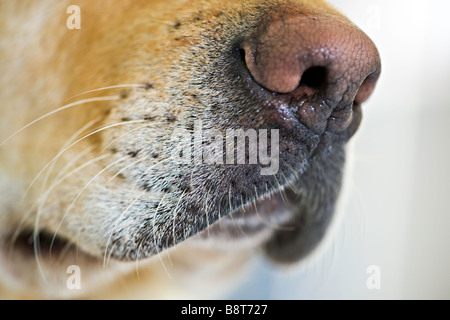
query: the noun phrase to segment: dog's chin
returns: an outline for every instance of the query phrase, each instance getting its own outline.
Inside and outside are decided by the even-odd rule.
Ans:
[[[30,228],[9,228],[17,231],[13,233],[0,233],[4,235],[0,242],[0,284],[17,292],[18,297],[29,298],[45,298],[49,297],[70,298],[86,295],[98,289],[117,278],[120,274],[124,274],[136,267],[135,263],[128,261],[120,261],[111,256],[95,256],[87,253],[74,241],[64,238],[44,229],[36,233],[31,226]],[[195,248],[210,248],[227,251],[251,249],[269,239],[274,230],[278,229],[288,221],[289,213],[291,208],[284,195],[284,191],[278,191],[260,198],[228,214],[195,236],[185,241],[182,246],[191,244]],[[68,289],[67,281],[71,274],[70,266],[77,266],[82,273],[83,279],[83,287],[79,290],[72,290]],[[150,257],[145,260],[152,260],[156,257]],[[145,261],[138,262],[145,265]]]

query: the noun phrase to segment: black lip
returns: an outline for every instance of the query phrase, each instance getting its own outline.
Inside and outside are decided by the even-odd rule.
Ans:
[[[45,230],[40,230],[36,234],[32,228],[27,228],[14,235],[9,236],[6,242],[8,248],[12,253],[19,252],[22,256],[29,257],[35,257],[37,254],[41,257],[47,258],[48,257],[58,257],[77,247],[74,244],[60,236],[56,236],[52,233]]]
[[[275,230],[286,228],[285,224],[288,223],[291,217],[289,210],[294,203],[288,195],[289,194],[284,187],[282,190],[275,190],[271,193],[260,197],[244,205],[240,208],[234,210],[198,234],[202,238],[207,239],[211,237],[216,238],[223,238],[228,241],[238,240],[258,235],[266,231]]]

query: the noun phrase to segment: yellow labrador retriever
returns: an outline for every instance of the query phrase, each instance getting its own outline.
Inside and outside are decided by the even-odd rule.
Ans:
[[[340,13],[321,0],[229,0],[14,1],[0,1],[0,298],[21,298],[141,297],[150,298],[212,297],[228,284],[251,257],[261,252],[280,265],[296,263],[312,252],[323,238],[331,221],[340,190],[346,143],[355,133],[361,121],[361,104],[370,97],[380,73],[380,59],[376,47],[366,35]]]

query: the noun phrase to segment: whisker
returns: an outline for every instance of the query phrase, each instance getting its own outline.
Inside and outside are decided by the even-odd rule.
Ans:
[[[110,125],[99,129],[87,135],[86,135],[73,143],[69,146],[56,155],[38,174],[33,180],[28,187],[25,192],[23,198],[25,198],[33,185],[46,169],[64,153],[75,145],[84,140],[102,131],[116,127],[129,124],[146,122],[144,121],[146,120],[136,120],[134,121],[122,122]]]
[[[57,264],[61,264],[64,258],[67,254],[69,251],[71,246],[73,246],[73,243],[70,243],[70,242],[66,244],[59,255],[57,260],[56,261]],[[50,257],[51,255],[51,250],[49,253]]]
[[[39,237],[39,220],[37,216],[36,218],[33,233],[33,249],[37,266],[38,270],[39,273],[42,279],[45,283],[48,283],[48,281],[41,264],[40,244]]]
[[[285,182],[289,187],[295,194],[298,194],[298,191],[292,183],[292,181],[288,179],[284,173],[285,172],[281,172],[285,181]]]
[[[70,100],[86,94],[113,89],[126,88],[145,88],[146,86],[147,85],[139,84],[123,84],[119,85],[116,85],[99,88],[87,91],[81,93],[71,97],[66,100]]]
[[[208,238],[210,235],[210,230],[209,213],[209,207],[210,195],[210,191],[208,190],[206,194],[205,207],[205,211],[207,226],[207,232]]]
[[[295,170],[294,169],[290,164],[286,164],[291,171],[297,179],[300,179],[300,177],[299,173]]]
[[[221,204],[224,196],[222,196],[219,201],[218,204],[219,202],[218,213],[218,218],[219,228],[222,232],[223,229],[221,213]]]
[[[258,217],[263,224],[272,228],[280,230],[285,230],[289,231],[293,229],[292,228],[286,227],[279,224],[272,223],[268,221],[260,214],[258,209],[257,206],[257,201],[253,201],[253,205]],[[259,198],[256,186],[255,187],[255,191],[256,199],[260,199]]]
[[[140,260],[139,258],[142,245],[143,241],[143,238],[141,237],[136,247],[137,247],[137,252],[136,256],[135,269],[136,275],[138,279],[139,281],[140,279],[139,264]]]
[[[157,255],[161,263],[163,268],[165,271],[167,275],[170,280],[172,279],[172,277],[167,268],[166,265],[163,260],[161,254],[159,250],[157,248]]]
[[[282,199],[285,205],[288,205],[288,201],[286,200],[285,195],[284,187],[282,187],[279,181],[275,175],[274,178],[277,184],[278,188],[280,192],[279,192]]]
[[[113,162],[101,170],[91,179],[89,181],[82,189],[75,198],[66,211],[66,212],[63,217],[63,220],[73,208],[78,200],[81,196],[87,189],[90,185],[93,182],[102,174],[118,163],[119,163],[129,158],[125,156]]]
[[[151,170],[157,166],[165,162],[170,160],[170,158],[167,158],[157,163],[150,167],[141,174],[141,175],[136,181],[133,185],[131,189],[131,192],[133,192],[137,189],[137,185],[144,175]],[[144,191],[137,196],[126,210],[127,212],[131,207],[141,196],[147,192],[148,191]],[[106,267],[107,263],[106,257],[110,240],[109,239],[105,250],[104,259],[104,263],[103,261],[104,268]],[[122,217],[124,213],[122,213],[118,219]],[[112,236],[112,232],[110,236],[111,238]]]
[[[172,278],[162,258],[160,251],[157,246],[156,239],[156,234],[155,230],[156,228],[155,223],[155,219],[160,207],[163,202],[163,201],[165,198],[166,194],[165,194],[159,203],[154,215],[155,218],[153,220],[152,218],[153,231],[152,229],[153,236],[153,240],[155,249],[157,253],[158,259],[160,260],[161,264],[167,275],[169,279],[173,279]]]
[[[108,180],[106,184],[108,184],[116,178],[125,171],[130,168],[136,165],[141,162],[143,162],[149,159],[149,157],[145,157],[145,158],[140,159],[123,168],[114,175],[113,177]]]
[[[166,251],[166,254],[170,264],[170,266],[172,266],[173,268],[174,264],[171,258],[170,251],[171,251],[170,249]]]
[[[104,257],[103,262],[103,269],[107,270],[109,267],[109,265],[110,259],[114,250],[117,246],[115,243],[111,246],[110,253],[107,258],[106,260],[107,252],[108,248],[105,249]]]
[[[40,121],[49,117],[59,112],[78,106],[94,102],[111,101],[119,100],[121,98],[117,96],[108,96],[106,97],[100,97],[81,100],[64,106],[50,112],[44,115],[29,123],[20,129],[15,132],[11,135],[5,140],[1,143],[0,142],[0,147],[7,143],[9,141],[14,137],[26,129]]]
[[[240,195],[241,201],[241,209],[243,212],[244,215],[246,212],[245,206],[244,203],[243,195],[242,194]]]
[[[41,214],[39,213],[45,204],[45,202],[48,197],[48,196],[52,190],[66,179],[76,173],[89,166],[90,165],[105,159],[109,156],[105,155],[102,155],[87,162],[73,170],[57,181],[47,190],[44,198],[41,203],[38,213],[39,216]],[[50,245],[50,252],[52,248],[55,240],[58,234],[63,222],[63,220],[61,220],[55,232]]]
[[[72,135],[59,151],[60,152],[70,145],[76,138],[93,125],[101,119],[99,118],[95,119],[97,120],[93,120],[86,124],[73,135]],[[51,166],[50,166],[42,185],[42,191],[46,188],[48,181],[53,170],[57,162],[58,161],[54,161]]]
[[[110,183],[118,176],[123,172],[129,168],[135,165],[148,159],[150,158],[148,157],[138,160],[123,168],[119,171],[104,184],[107,185]],[[97,196],[99,192],[100,191],[97,191]]]
[[[62,218],[55,232],[50,245],[50,252],[53,247],[57,234],[58,234],[63,222],[75,205],[75,204],[84,191],[89,187],[89,185],[103,173],[113,166],[117,163],[126,159],[128,157],[124,157],[112,163],[106,167],[94,176],[83,188],[78,194],[73,201],[69,206]],[[100,158],[94,159],[96,161],[91,161],[91,163],[99,160],[102,157],[98,157]],[[42,214],[38,213],[37,217],[38,217]]]
[[[146,191],[142,192],[134,198],[134,199],[128,206],[119,216],[116,220],[108,238],[103,259],[103,268],[106,268],[109,263],[109,261],[113,251],[111,250],[107,260],[107,258],[109,246],[111,242],[112,237],[116,229],[119,222],[122,218],[131,208],[140,198],[145,192]]]
[[[141,180],[149,171],[153,169],[159,165],[163,163],[171,160],[171,158],[167,158],[167,159],[162,160],[148,168],[143,172],[133,185],[132,190],[135,190],[137,187],[137,185]]]
[[[75,170],[64,176],[63,176],[68,170],[71,167],[82,158],[87,154],[95,148],[91,147],[85,150],[79,154],[76,158],[69,162],[59,173],[55,180],[52,184],[45,192],[41,190],[41,194],[36,202],[38,205],[37,215],[41,215],[44,206],[52,190],[62,182],[73,174],[82,169],[83,168],[78,168]],[[50,245],[49,254],[53,246],[54,238],[56,237],[56,233]],[[98,160],[97,158],[93,160]]]
[[[228,198],[230,213],[233,211],[231,199],[232,190],[231,189],[231,184],[229,187]]]
[[[73,166],[80,160],[85,156],[94,150],[96,148],[93,146],[87,148],[78,155],[72,160],[65,165],[59,172],[55,178],[54,181],[56,181],[56,183],[59,183],[62,176]],[[46,190],[52,189],[54,184],[53,184]],[[64,176],[64,179],[68,177],[66,176]],[[106,157],[105,155],[102,157]]]
[[[135,128],[123,134],[117,138],[115,139],[101,150],[100,153],[102,153],[106,151],[109,147],[124,137],[137,130],[150,127],[153,125],[163,124],[161,123],[163,122],[153,122],[150,124],[146,124],[146,125]]]
[[[239,231],[238,225],[236,223],[233,215],[233,211],[231,199],[232,190],[231,189],[231,185],[229,186],[228,199],[230,212],[229,213],[230,218],[231,216],[232,223],[236,230]]]
[[[177,243],[176,241],[175,226],[176,218],[178,215],[177,211],[182,200],[185,194],[185,192],[184,190],[180,197],[178,202],[173,212],[174,212],[174,215],[172,223],[172,234],[174,245],[178,244]]]
[[[257,207],[256,201],[257,203],[256,199],[258,199],[257,187],[256,186],[254,187],[255,191],[255,201],[253,201],[253,203],[255,211],[260,219],[264,222],[265,222],[263,218],[262,220],[262,218]]]
[[[12,234],[9,246],[9,255],[11,256],[15,248],[15,245],[18,238],[22,231],[24,231],[26,228],[25,224],[27,219],[30,218],[32,211],[33,213],[34,207],[33,207],[28,210],[20,220],[20,221],[16,227],[16,231]]]

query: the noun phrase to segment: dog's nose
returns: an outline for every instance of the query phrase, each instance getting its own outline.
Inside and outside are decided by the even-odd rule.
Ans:
[[[264,20],[250,38],[245,41],[242,46],[244,51],[246,65],[253,79],[261,86],[274,93],[273,96],[278,98],[282,95],[290,95],[292,99],[302,102],[306,99],[313,101],[318,105],[325,105],[331,109],[344,109],[363,102],[367,100],[374,89],[381,69],[379,53],[371,40],[358,28],[343,18],[336,16],[321,16],[316,14],[293,11],[279,13]],[[310,122],[319,121],[317,116],[309,115]],[[313,128],[317,123],[309,123]]]

